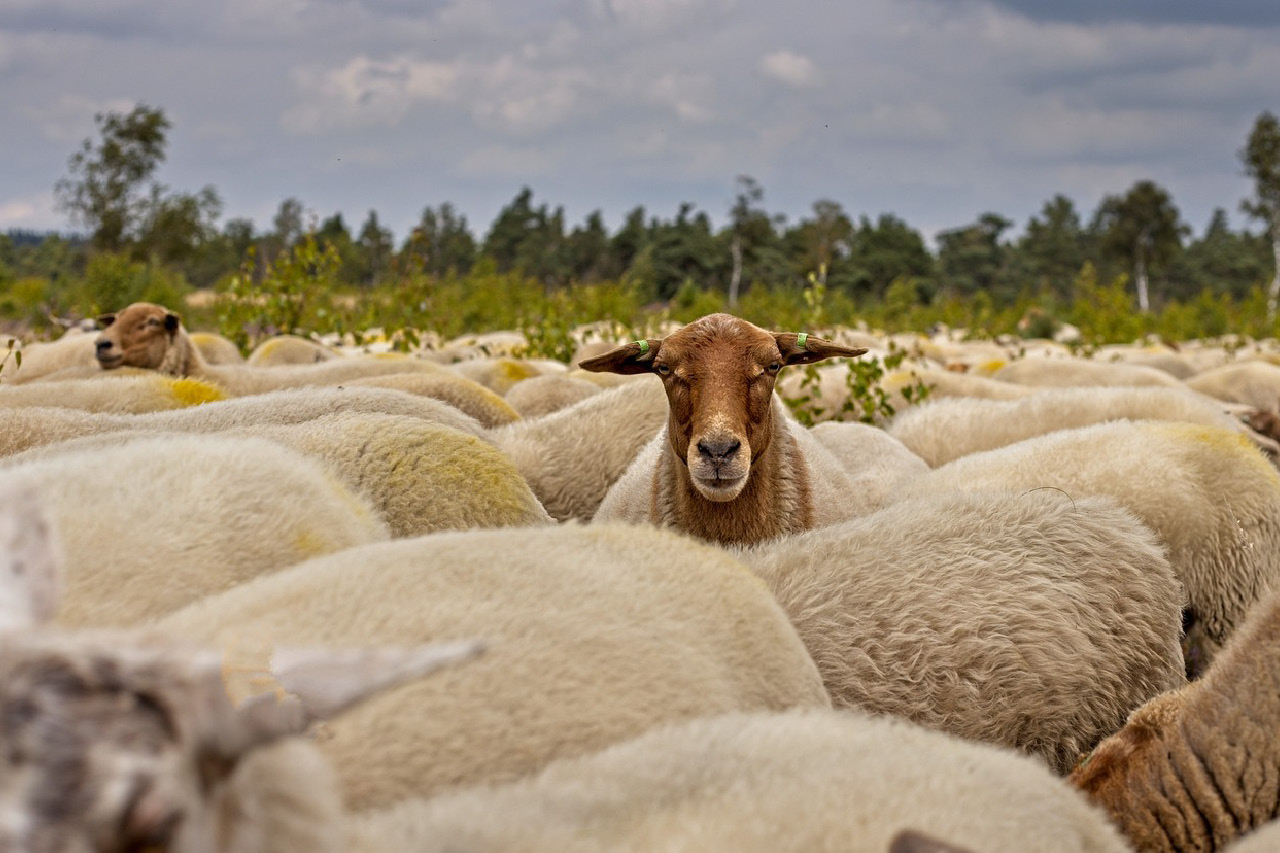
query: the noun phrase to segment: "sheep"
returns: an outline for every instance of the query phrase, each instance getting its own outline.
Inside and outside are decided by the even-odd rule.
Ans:
[[[953,738],[900,720],[842,711],[805,709],[778,713],[732,713],[663,726],[589,756],[557,761],[534,777],[500,786],[479,786],[352,817],[352,853],[530,851],[825,851],[829,853],[883,853],[887,850],[939,853],[963,846],[974,851],[1123,853],[1128,847],[1100,810],[1037,762],[1011,752]],[[923,834],[946,840],[948,846],[908,847],[901,839]]]
[[[441,369],[440,373],[430,372],[405,373],[349,380],[343,384],[347,386],[392,388],[416,395],[440,400],[447,403],[474,418],[487,428],[503,425],[520,419],[520,414],[505,400],[495,392],[477,382]]]
[[[571,525],[536,528],[451,532],[350,549],[203,600],[155,624],[157,632],[217,645],[244,635],[275,644],[413,644],[465,636],[485,636],[492,644],[485,658],[448,677],[399,689],[335,722],[321,746],[340,776],[348,808],[361,811],[467,784],[510,780],[534,772],[554,758],[586,754],[662,723],[735,710],[768,710],[831,706],[813,662],[777,603],[751,571],[722,551],[671,532],[646,527]]]
[[[219,334],[208,332],[191,332],[190,337],[191,341],[207,364],[236,364],[243,363],[245,359],[236,344],[229,339]],[[96,364],[96,358],[92,362]]]
[[[39,491],[54,522],[67,563],[64,596],[56,620],[68,627],[116,627],[133,625],[175,610],[202,596],[315,556],[389,538],[387,527],[370,506],[316,462],[267,440],[216,436],[154,436],[113,448],[64,452],[6,467],[4,481],[32,483]]]
[[[525,380],[514,385],[505,395],[506,402],[523,418],[538,417],[553,413],[597,394],[603,390],[599,385],[567,374],[549,374]]]
[[[52,529],[52,523],[33,482],[6,480],[0,484],[0,633],[6,633],[48,621],[53,616],[59,595],[62,554]]]
[[[847,478],[834,456],[792,419],[773,388],[782,366],[813,363],[834,356],[854,356],[865,352],[803,334],[768,332],[729,314],[711,314],[664,338],[630,343],[579,365],[585,370],[629,374],[656,372],[666,388],[670,411],[667,425],[638,455],[628,470],[611,488],[594,517],[648,522],[674,527],[717,543],[758,542],[846,517]]]
[[[949,492],[897,502],[874,514],[742,550],[741,558],[764,580],[792,620],[813,657],[836,706],[901,716],[933,729],[1038,755],[1052,768],[1065,774],[1082,754],[1121,724],[1128,712],[1156,693],[1185,683],[1179,640],[1184,593],[1154,535],[1116,501],[1102,498],[1069,498],[1049,490],[1023,493]]]
[[[0,410],[27,407],[45,407],[66,408],[98,413],[137,414],[176,409],[225,399],[225,394],[219,386],[198,379],[149,374],[144,375],[85,378],[54,382],[39,381],[16,386],[0,386]]]
[[[1151,386],[1182,387],[1182,382],[1164,370],[1139,364],[1095,362],[1077,358],[1067,359],[1023,359],[1012,363],[994,373],[993,378],[1000,381],[1038,387],[1113,386]]]
[[[268,368],[234,364],[212,365],[205,362],[183,328],[178,315],[152,303],[134,303],[117,313],[104,315],[100,319],[106,327],[96,340],[99,367],[108,371],[128,367],[148,369],[175,376],[188,376],[216,383],[230,396],[242,396],[290,387],[339,383],[364,376],[423,371],[439,371],[439,365],[406,357],[343,358],[316,364],[290,365]]]
[[[263,438],[299,452],[322,463],[326,469],[370,503],[394,537],[416,536],[438,530],[547,524],[553,522],[509,459],[492,445],[472,436],[416,418],[350,411],[289,424],[250,424],[222,429],[221,436]],[[175,434],[124,429],[38,448],[10,457],[1,464],[15,465],[72,451],[80,453],[154,439],[159,435],[179,436]]]
[[[0,380],[7,384],[18,384],[41,378],[71,367],[86,367],[94,364],[94,335],[73,327],[55,341],[26,343],[19,348],[21,364],[11,361],[0,375]]]
[[[53,606],[28,608],[23,618],[6,623],[0,650],[0,738],[7,746],[0,764],[0,849],[47,853],[163,849],[179,853],[265,853],[288,850],[345,853],[345,817],[333,773],[312,744],[294,736],[381,691],[475,656],[484,646],[474,641],[405,649],[246,649],[240,658],[227,657],[130,632],[64,632],[41,625]],[[27,564],[10,596],[38,602],[57,585],[54,543],[44,525],[20,547],[22,556],[43,555]],[[11,493],[0,499],[0,532],[27,523],[40,508]],[[0,539],[0,550],[15,543]]]
[[[886,429],[933,468],[972,453],[997,448],[1050,432],[1118,419],[1146,419],[1190,422],[1240,432],[1271,454],[1280,453],[1280,446],[1273,440],[1249,430],[1213,400],[1186,389],[1155,387],[1085,387],[1047,388],[1021,399],[1003,401],[959,398],[931,400],[897,415]]]
[[[1060,489],[1076,500],[1091,495],[1111,495],[1154,530],[1169,550],[1170,563],[1186,588],[1189,600],[1185,646],[1189,674],[1198,674],[1241,620],[1250,604],[1280,579],[1280,474],[1240,433],[1196,424],[1149,421],[1116,421],[1042,435],[1000,448],[964,456],[907,483],[898,495],[926,495],[945,490],[996,488],[1022,490],[1038,488]]]
[[[632,377],[635,381],[610,389],[563,410],[539,418],[523,420],[492,430],[490,436],[498,447],[513,461],[551,517],[560,522],[570,519],[591,520],[611,486],[622,476],[640,449],[661,430],[668,417],[668,404],[662,383],[651,377]]]
[[[1231,364],[1201,372],[1186,381],[1186,385],[1195,391],[1223,401],[1246,404],[1254,409],[1275,413],[1280,407],[1280,367],[1263,361],[1253,360]]]
[[[982,376],[924,367],[912,367],[888,371],[876,384],[884,394],[891,413],[886,417],[877,417],[877,421],[882,423],[897,414],[924,401],[953,397],[978,398],[996,400],[1011,400],[1031,396],[1043,389],[1016,384]],[[920,395],[920,388],[928,389],[926,394]],[[848,393],[847,384],[844,393]]]
[[[132,431],[209,433],[254,425],[301,423],[324,415],[348,412],[364,412],[412,417],[460,431],[490,442],[489,435],[477,421],[445,403],[388,389],[320,386],[289,389],[169,411],[138,415],[95,414],[76,410],[39,407],[0,409],[0,457],[12,455],[34,447],[107,432]]]
[[[837,458],[849,477],[851,489],[847,497],[854,505],[851,515],[862,516],[883,508],[906,481],[924,474],[930,469],[926,462],[899,440],[879,428],[862,423],[827,421],[815,425],[811,430],[812,435]]]
[[[1267,822],[1260,828],[1254,829],[1226,848],[1226,853],[1274,853],[1280,849],[1280,819]]]
[[[545,362],[533,362],[529,360],[503,357],[501,358],[480,358],[457,362],[447,367],[451,371],[483,385],[501,396],[519,382],[546,374],[551,370]],[[565,366],[560,364],[556,373],[564,372]]]
[[[1124,727],[1098,746],[1069,779],[1104,809],[1137,849],[1145,851],[1208,851],[1221,849],[1238,836],[1280,816],[1280,742],[1275,738],[1280,708],[1280,587],[1258,603],[1201,680],[1155,698],[1132,713]]]
[[[332,360],[341,356],[331,348],[302,336],[285,334],[269,337],[257,345],[250,354],[247,360],[249,364],[262,367],[296,364],[312,364]]]
[[[1162,370],[1177,379],[1184,381],[1199,371],[1190,361],[1175,350],[1166,346],[1150,346],[1139,348],[1129,345],[1106,345],[1099,348],[1094,355],[1095,360],[1105,362],[1121,362],[1129,364],[1151,367]]]

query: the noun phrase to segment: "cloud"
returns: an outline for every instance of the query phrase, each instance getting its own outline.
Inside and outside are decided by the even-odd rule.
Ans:
[[[319,133],[333,127],[396,126],[417,102],[448,101],[453,97],[460,73],[458,68],[444,63],[414,60],[404,57],[382,61],[359,55],[338,68],[319,72],[303,69],[295,71],[295,79],[303,94],[303,102],[286,113],[281,121],[286,128],[299,133]]]
[[[1272,0],[1158,0],[1073,0],[1069,3],[1058,0],[993,0],[996,4],[1035,19],[1089,23],[1103,23],[1127,21],[1149,24],[1219,24],[1231,26],[1280,26],[1280,6]]]
[[[45,230],[62,227],[64,223],[64,215],[55,212],[55,200],[52,192],[45,192],[0,201],[0,230],[17,229]]]
[[[134,109],[136,102],[122,98],[97,99],[81,94],[63,94],[51,103],[26,108],[26,115],[38,128],[44,140],[62,145],[76,143],[96,135],[95,115],[111,112],[128,113]]]
[[[818,82],[819,74],[813,62],[806,57],[785,50],[768,54],[761,59],[760,67],[765,74],[782,81],[795,88],[804,88],[812,86]]]

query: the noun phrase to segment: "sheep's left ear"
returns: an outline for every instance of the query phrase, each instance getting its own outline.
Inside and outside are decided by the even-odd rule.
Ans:
[[[172,312],[167,312],[164,318],[164,328],[171,334],[176,333],[180,326],[180,316]]]
[[[867,352],[867,348],[856,348],[843,346],[827,340],[802,333],[775,333],[775,339],[785,364],[789,365],[813,363],[833,357],[854,357]]]
[[[577,366],[581,369],[594,372],[608,372],[627,375],[651,372],[653,359],[664,339],[648,339],[630,342],[598,356],[581,361]]]
[[[110,327],[115,321],[116,317],[116,313],[112,312],[110,313],[105,313],[100,315],[96,318],[96,322],[101,325],[104,329]]]

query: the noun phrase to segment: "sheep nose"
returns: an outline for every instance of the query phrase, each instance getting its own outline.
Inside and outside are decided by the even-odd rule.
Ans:
[[[730,438],[715,440],[700,440],[696,446],[701,454],[714,460],[718,459],[722,460],[730,458],[742,445],[739,440]]]
[[[96,342],[96,351],[99,353],[109,350],[113,345],[112,341],[108,340],[100,340]]]

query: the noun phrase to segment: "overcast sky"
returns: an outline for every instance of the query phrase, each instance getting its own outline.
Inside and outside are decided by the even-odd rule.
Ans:
[[[1236,156],[1259,112],[1280,112],[1280,2],[1273,0],[478,0],[0,0],[0,228],[68,229],[51,191],[80,141],[94,133],[93,113],[145,103],[163,108],[173,124],[161,180],[177,191],[213,184],[223,197],[225,217],[248,217],[265,230],[281,200],[293,195],[320,218],[339,210],[355,231],[372,207],[400,242],[426,206],[452,201],[479,236],[524,184],[533,188],[535,203],[564,206],[571,225],[600,208],[612,232],[635,204],[668,219],[685,200],[724,224],[739,173],[753,176],[764,186],[766,207],[796,222],[821,198],[836,200],[854,217],[892,212],[929,237],[994,210],[1022,226],[1056,193],[1066,194],[1088,218],[1101,198],[1148,178],[1165,187],[1197,234],[1218,206],[1228,210],[1237,229],[1247,224],[1238,203],[1253,190]]]

